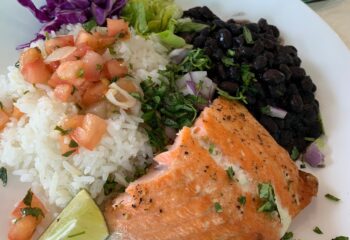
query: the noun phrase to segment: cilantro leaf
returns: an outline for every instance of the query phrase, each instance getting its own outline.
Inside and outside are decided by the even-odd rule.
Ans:
[[[263,183],[258,185],[258,189],[259,197],[262,202],[262,204],[259,208],[258,211],[261,212],[269,212],[278,211],[277,206],[275,201],[275,197],[274,190],[271,184],[265,183]]]
[[[331,194],[327,193],[325,196],[326,198],[332,201],[339,202],[340,200],[340,199]]]
[[[234,171],[232,167],[233,166],[231,166],[227,168],[226,171],[226,172],[228,176],[231,180],[234,179],[235,172]]]
[[[24,197],[23,202],[26,206],[31,207],[33,195],[33,193],[30,188],[27,192],[26,196]]]
[[[39,208],[25,207],[27,208],[22,208],[21,211],[22,216],[32,216],[38,218],[40,216],[45,217],[43,211]]]
[[[218,214],[219,213],[223,212],[223,209],[219,202],[215,202],[214,205],[215,210]]]
[[[2,180],[4,188],[7,184],[8,179],[7,176],[7,169],[5,167],[1,167],[0,170],[0,179]]]
[[[249,28],[245,26],[243,26],[243,33],[245,40],[247,44],[253,44],[254,42],[252,35],[252,34]]]
[[[283,240],[291,240],[292,239],[294,235],[293,232],[286,232],[282,238],[280,239]]]
[[[319,227],[317,226],[312,230],[316,233],[319,234],[323,234],[323,233]]]
[[[239,203],[243,206],[246,204],[246,197],[245,196],[241,196],[237,199]]]

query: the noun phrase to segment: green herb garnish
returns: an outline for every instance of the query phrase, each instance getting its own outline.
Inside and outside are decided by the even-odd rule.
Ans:
[[[218,214],[219,213],[223,212],[223,209],[219,202],[215,202],[214,205],[215,210]]]
[[[245,196],[241,196],[237,199],[239,203],[243,206],[246,204],[246,197]]]
[[[5,167],[1,167],[0,170],[0,179],[2,180],[4,188],[7,184],[8,179],[7,174],[7,169]]]
[[[119,77],[116,77],[116,76],[112,78],[110,82],[113,83],[117,82],[119,79]]]
[[[17,68],[21,67],[20,66],[20,63],[21,62],[17,61],[14,66]]]
[[[101,64],[96,64],[96,69],[97,71],[101,71],[103,67]]]
[[[258,210],[260,212],[269,212],[278,211],[277,206],[275,201],[275,197],[274,190],[271,184],[265,183],[261,183],[263,184],[259,184],[258,187],[259,197],[262,202],[262,204]]]
[[[294,146],[293,148],[290,156],[292,160],[296,161],[299,157],[300,154],[298,148]]]
[[[71,156],[72,154],[76,152],[76,150],[71,150],[63,154],[62,155],[62,156],[67,157]]]
[[[323,233],[319,227],[317,226],[312,230],[316,233],[319,234],[323,234]]]
[[[213,154],[215,146],[215,145],[211,143],[209,146],[209,149],[208,150],[210,154]]]
[[[313,142],[317,140],[314,138],[309,137],[305,137],[304,140],[309,142]]]
[[[338,237],[331,239],[334,240],[349,240],[349,237],[342,236],[338,236]]]
[[[111,55],[116,55],[117,54],[116,51],[115,51],[113,46],[110,46],[108,49]]]
[[[107,180],[103,186],[105,196],[106,196],[113,192],[115,189],[117,185],[117,182],[114,181],[114,179],[113,175],[110,174],[107,179]]]
[[[223,57],[221,60],[223,64],[227,67],[234,66],[236,65],[234,62],[233,58],[227,57]]]
[[[227,55],[230,57],[234,57],[236,53],[234,50],[230,49],[227,51]]]
[[[92,29],[97,26],[97,22],[93,19],[83,24],[83,27],[86,32],[91,32]]]
[[[24,197],[23,202],[26,206],[31,207],[33,195],[33,193],[30,188],[27,192],[26,196]]]
[[[56,126],[54,130],[59,131],[62,136],[68,135],[71,131],[72,130],[65,130],[59,126]]]
[[[77,74],[77,77],[80,78],[84,77],[85,72],[84,69],[80,69]]]
[[[50,34],[47,32],[45,32],[45,39],[46,41],[50,39]]]
[[[328,193],[325,195],[326,198],[332,201],[339,202],[341,199],[338,198],[333,195],[332,195]]]
[[[253,39],[252,34],[248,27],[244,26],[243,27],[243,33],[245,40],[247,44],[252,44],[254,43]]]
[[[227,168],[226,171],[227,174],[230,179],[233,180],[234,178],[235,173],[232,167],[233,166],[231,166]]]
[[[3,107],[3,104],[0,100],[0,108],[2,111]]]
[[[238,96],[232,96],[227,92],[219,88],[217,88],[217,93],[221,96],[229,100],[236,100],[241,101],[246,104],[248,104],[248,103],[245,96],[240,93],[242,92],[238,92],[237,95]]]
[[[79,146],[78,143],[73,140],[71,140],[69,144],[69,147],[72,148],[77,148]]]
[[[32,216],[38,218],[40,216],[44,217],[44,215],[43,211],[39,208],[25,207],[27,208],[22,208],[21,211],[22,216]]]
[[[291,232],[286,232],[282,238],[280,239],[283,240],[291,240],[293,238],[294,234]]]

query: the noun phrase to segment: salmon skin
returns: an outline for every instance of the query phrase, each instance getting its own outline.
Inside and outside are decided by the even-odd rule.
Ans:
[[[180,132],[173,146],[166,152],[160,154],[154,158],[158,163],[147,175],[130,184],[125,193],[107,203],[104,212],[110,231],[114,233],[115,239],[130,240],[267,240],[279,240],[284,234],[295,216],[311,202],[313,196],[317,194],[318,183],[316,178],[310,174],[299,171],[287,152],[275,142],[269,134],[240,103],[219,98],[208,108],[203,111],[192,128],[185,127]]]

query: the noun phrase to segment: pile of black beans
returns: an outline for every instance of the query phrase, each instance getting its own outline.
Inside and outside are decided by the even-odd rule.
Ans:
[[[262,125],[266,128],[279,144],[291,153],[295,147],[302,153],[313,139],[320,137],[323,133],[322,123],[320,119],[319,104],[315,97],[316,86],[301,66],[296,47],[283,45],[278,28],[270,24],[264,19],[260,19],[257,23],[237,21],[231,19],[225,22],[219,18],[207,7],[195,7],[184,12],[184,17],[189,17],[195,22],[205,23],[210,26],[197,33],[180,33],[182,37],[196,48],[202,48],[213,62],[213,66],[208,75],[219,87],[232,95],[236,94],[238,89],[242,86],[242,73],[239,67],[243,64],[249,65],[250,71],[254,73],[256,79],[245,93],[248,109]],[[288,112],[287,116],[283,119],[267,116],[262,109],[267,106],[278,107]],[[234,62],[239,66],[227,66],[222,61],[229,50],[234,51]],[[253,40],[251,43],[247,43],[243,30],[243,26],[249,29]]]

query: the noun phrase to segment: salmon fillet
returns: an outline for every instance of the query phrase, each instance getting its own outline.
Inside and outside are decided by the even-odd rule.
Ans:
[[[317,192],[318,184],[315,177],[307,173],[299,171],[287,152],[275,142],[269,134],[254,118],[245,107],[237,102],[219,98],[208,108],[204,110],[192,128],[183,128],[179,134],[173,146],[166,152],[160,154],[154,158],[158,163],[148,174],[133,183],[127,188],[125,193],[110,201],[106,206],[104,212],[110,231],[115,233],[116,239],[131,240],[179,240],[184,239],[217,240],[279,240],[290,224],[292,218],[308,205]],[[268,186],[272,188],[272,201],[276,206],[268,211],[261,210],[269,203],[262,195],[262,186]]]

